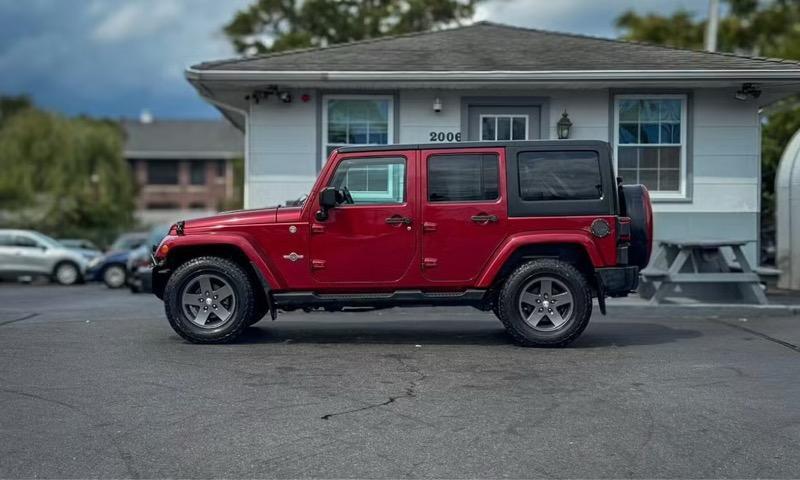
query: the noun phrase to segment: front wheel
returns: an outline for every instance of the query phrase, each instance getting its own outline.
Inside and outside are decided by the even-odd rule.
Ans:
[[[559,347],[566,346],[577,338],[587,326],[591,316],[592,304],[591,290],[584,276],[572,265],[561,261],[550,259],[541,259],[529,262],[517,268],[506,281],[500,292],[497,307],[497,313],[507,330],[518,343],[524,346],[540,346]]]
[[[246,272],[237,264],[227,259],[216,257],[201,257],[189,261],[178,267],[168,280],[164,292],[165,311],[172,328],[183,338],[194,343],[221,343],[233,341],[248,325],[252,323],[256,313],[255,297],[252,285]]]

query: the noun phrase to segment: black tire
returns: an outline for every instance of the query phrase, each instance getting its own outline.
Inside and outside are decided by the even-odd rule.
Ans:
[[[227,343],[237,338],[248,325],[253,324],[256,313],[256,302],[252,284],[247,274],[238,264],[223,258],[207,256],[193,259],[178,267],[167,281],[163,296],[166,315],[172,328],[183,338],[193,343]],[[196,325],[186,314],[182,304],[182,291],[195,279],[204,274],[218,276],[230,285],[235,303],[230,319],[217,327],[207,328]]]
[[[66,286],[82,283],[83,280],[81,275],[80,268],[78,265],[71,261],[61,261],[55,266],[51,277],[53,282]],[[72,275],[68,278],[60,272],[65,269],[69,269]]]
[[[649,197],[646,187],[642,185],[622,185],[620,191],[622,196],[623,214],[631,219],[630,228],[631,239],[628,251],[628,264],[637,266],[641,269],[645,268],[649,262],[652,246],[652,214]]]
[[[127,282],[127,271],[125,265],[121,264],[111,264],[104,269],[102,274],[103,282],[109,289],[116,289],[124,287]],[[113,275],[115,272],[116,276]]]
[[[592,296],[590,287],[583,274],[571,264],[553,259],[537,259],[519,266],[506,280],[498,296],[497,307],[498,316],[509,333],[518,344],[528,347],[564,347],[576,339],[588,325],[592,310]],[[528,324],[520,311],[519,301],[525,286],[538,278],[550,278],[556,280],[566,287],[572,297],[572,307],[564,323],[555,329],[548,331],[539,330]]]

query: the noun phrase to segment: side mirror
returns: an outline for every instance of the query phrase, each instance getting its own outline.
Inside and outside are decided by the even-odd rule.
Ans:
[[[333,208],[338,204],[339,193],[335,187],[325,187],[319,194],[319,198],[320,210],[316,212],[316,219],[319,221],[323,221],[327,220],[329,216],[328,211]]]

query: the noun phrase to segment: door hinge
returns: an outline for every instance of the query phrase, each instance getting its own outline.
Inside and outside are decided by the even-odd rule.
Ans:
[[[325,227],[324,225],[316,224],[312,224],[311,228],[311,232],[314,233],[324,233],[325,231]]]
[[[422,265],[423,268],[432,268],[437,266],[438,259],[434,258],[426,257],[427,258],[423,258]]]
[[[312,258],[311,265],[312,269],[317,270],[326,268],[325,267],[325,260],[313,259]]]

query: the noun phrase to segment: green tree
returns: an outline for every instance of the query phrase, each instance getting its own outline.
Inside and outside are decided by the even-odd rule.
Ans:
[[[20,112],[32,107],[32,103],[28,97],[24,95],[16,96],[10,96],[0,95],[0,128],[2,128],[3,124],[14,115]]]
[[[15,226],[37,229],[58,236],[85,236],[104,244],[120,230],[128,227],[133,223],[134,191],[130,171],[122,155],[122,136],[120,130],[111,123],[80,118],[69,119],[33,108],[29,108],[11,118],[0,131],[0,171],[4,172],[0,179],[0,208]]]
[[[800,60],[800,1],[796,0],[726,0],[725,5],[725,15],[720,19],[718,44],[721,51],[750,55]],[[781,154],[794,133],[800,129],[800,97],[795,96],[769,106],[763,111],[762,144],[762,225],[769,227],[774,224],[774,187],[775,175]],[[621,31],[621,39],[647,42],[682,48],[702,49],[706,23],[684,9],[667,16],[650,13],[641,15],[629,10],[616,19],[616,25]]]
[[[239,53],[248,55],[302,48],[323,46],[391,35],[427,30],[459,23],[472,17],[475,5],[482,0],[256,0],[252,5],[236,13],[234,17],[224,28],[224,32]]]

